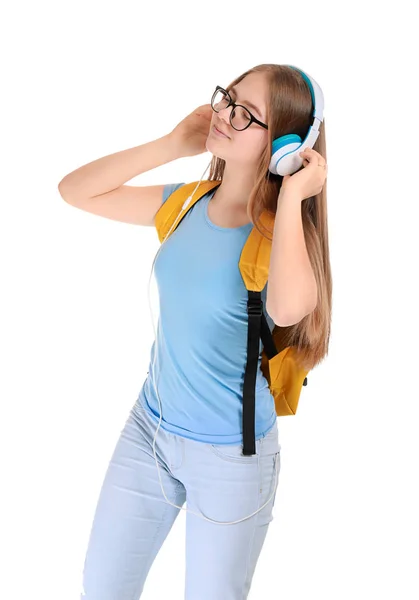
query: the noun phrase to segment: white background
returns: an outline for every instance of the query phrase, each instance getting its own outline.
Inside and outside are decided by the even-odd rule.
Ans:
[[[328,359],[311,373],[295,418],[278,418],[282,454],[278,493],[272,522],[253,579],[249,600],[418,599],[418,536],[418,305],[417,71],[414,23],[408,2],[294,3],[185,3],[72,1],[11,4],[1,18],[1,390],[0,597],[9,600],[78,600],[85,549],[99,489],[115,443],[146,376],[153,333],[147,294],[151,265],[159,246],[156,230],[116,222],[75,209],[62,200],[56,186],[65,174],[96,158],[156,139],[168,132],[197,106],[209,102],[215,85],[225,85],[248,68],[264,62],[291,63],[309,72],[324,91],[328,162],[328,211],[333,284],[332,336]],[[181,511],[149,574],[142,598],[183,600],[185,511]],[[147,185],[198,180],[212,156],[208,153],[172,162],[131,180],[132,185]]]

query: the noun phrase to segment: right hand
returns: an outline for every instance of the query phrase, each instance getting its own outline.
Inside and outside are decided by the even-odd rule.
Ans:
[[[210,104],[205,104],[197,108],[180,122],[169,134],[170,137],[178,147],[182,156],[193,156],[207,151],[206,146],[206,141],[208,137],[211,125],[213,111]]]

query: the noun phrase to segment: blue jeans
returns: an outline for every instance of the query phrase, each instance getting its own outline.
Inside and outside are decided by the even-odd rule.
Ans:
[[[90,534],[84,565],[82,600],[138,600],[141,596],[147,575],[180,510],[167,503],[162,493],[153,451],[153,440],[158,424],[137,401],[131,410],[116,445],[101,488]],[[276,421],[274,427],[262,438],[256,441],[256,455],[242,456],[242,445],[225,445],[205,443],[178,436],[159,428],[155,446],[163,488],[169,501],[182,507],[187,499],[187,509],[224,523],[241,519],[256,511],[274,493],[276,460],[278,473],[280,469],[280,447]],[[216,524],[186,511],[186,546],[185,600],[242,600],[247,598],[255,568],[271,521],[276,491],[275,495],[260,512],[236,524]]]

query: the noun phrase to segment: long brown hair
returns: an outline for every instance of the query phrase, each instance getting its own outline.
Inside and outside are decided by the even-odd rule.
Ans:
[[[271,174],[268,168],[271,157],[272,141],[280,136],[293,133],[304,139],[313,120],[313,106],[310,90],[306,82],[299,72],[286,65],[270,64],[261,64],[248,70],[234,80],[226,89],[228,91],[251,72],[266,73],[268,84],[267,119],[269,140],[257,166],[255,183],[250,195],[248,210],[254,225],[265,238],[272,240],[273,232],[264,227],[259,219],[264,210],[276,215],[278,197],[283,180],[283,176]],[[317,284],[317,306],[312,312],[296,324],[280,328],[283,333],[281,346],[278,350],[290,345],[298,347],[298,360],[309,371],[326,357],[328,352],[331,324],[332,294],[332,281],[330,261],[329,257],[326,180],[321,193],[302,201],[301,208],[302,220],[306,246]],[[214,155],[210,165],[209,180],[222,180],[226,161]],[[319,126],[319,135],[313,148],[322,155],[327,162],[325,134],[325,118]]]

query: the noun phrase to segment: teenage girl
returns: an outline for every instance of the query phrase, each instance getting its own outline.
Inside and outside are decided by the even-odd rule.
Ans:
[[[303,139],[314,119],[310,90],[299,73],[287,66],[268,64],[249,69],[224,89],[217,86],[210,103],[195,109],[168,134],[148,143],[102,157],[71,172],[58,184],[61,197],[74,207],[106,218],[142,226],[154,226],[156,213],[174,190],[185,182],[140,187],[125,185],[132,178],[173,160],[209,151],[213,155],[209,177],[222,183],[195,203],[164,244],[156,264],[160,301],[159,331],[151,352],[149,372],[117,442],[101,488],[84,563],[81,600],[137,600],[141,596],[148,573],[181,508],[187,503],[185,600],[246,600],[272,515],[278,481],[280,448],[274,400],[260,368],[256,380],[255,429],[256,453],[251,456],[242,455],[242,397],[247,348],[247,292],[238,268],[241,250],[261,211],[269,210],[276,215],[270,269],[271,294],[263,290],[264,311],[271,329],[275,324],[293,328],[296,341],[303,340],[306,353],[319,361],[328,351],[331,301],[331,280],[328,250],[326,198],[323,186],[326,172],[324,121],[314,148],[300,148],[304,163],[298,172],[284,177],[268,172],[273,139],[294,132]]]

